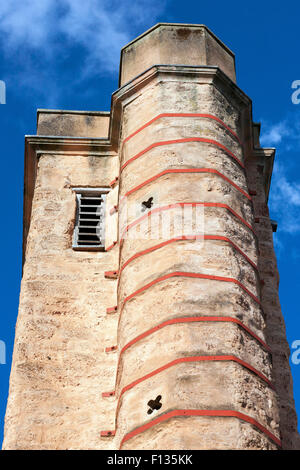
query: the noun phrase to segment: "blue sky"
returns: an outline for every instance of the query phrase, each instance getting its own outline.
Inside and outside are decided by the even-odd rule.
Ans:
[[[0,444],[2,440],[4,418],[21,278],[23,170],[24,162],[24,134],[36,134],[36,108],[50,108],[84,110],[109,110],[111,95],[117,88],[120,48],[128,42],[158,22],[198,23],[205,24],[236,54],[237,83],[253,101],[253,119],[262,123],[262,145],[276,147],[277,151],[270,197],[270,216],[278,222],[278,230],[274,237],[281,279],[280,296],[290,345],[300,338],[299,276],[300,244],[300,104],[292,104],[292,83],[300,78],[299,1],[274,2],[253,0],[249,2],[233,1],[226,2],[217,0],[213,2],[168,0],[109,0],[7,0],[0,3],[0,79],[6,82],[6,104],[0,104],[0,133],[2,180],[1,186],[2,206],[5,210],[5,217],[1,219],[0,241],[2,247],[0,338],[6,345],[6,364],[0,364]],[[300,417],[300,365],[291,364],[294,383],[294,392],[298,413]]]

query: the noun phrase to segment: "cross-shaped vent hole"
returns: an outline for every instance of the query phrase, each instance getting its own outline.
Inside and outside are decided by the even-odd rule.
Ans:
[[[162,396],[160,395],[158,395],[155,400],[151,400],[146,404],[150,407],[149,408],[147,412],[149,414],[153,414],[151,413],[155,410],[159,410],[162,406],[162,402],[161,404],[160,401],[162,398]]]

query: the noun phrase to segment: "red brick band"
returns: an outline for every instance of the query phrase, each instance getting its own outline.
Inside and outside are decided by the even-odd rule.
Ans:
[[[187,362],[205,362],[228,361],[232,361],[237,363],[248,369],[259,377],[269,385],[273,390],[274,387],[270,380],[263,374],[249,364],[233,355],[216,355],[214,356],[194,356],[179,358],[172,361],[160,367],[140,378],[136,380],[124,387],[121,391],[119,398],[127,391],[131,389],[135,386],[144,381],[175,365]]]
[[[137,186],[127,192],[121,199],[120,204],[121,205],[124,199],[136,191],[140,189],[150,183],[154,181],[167,174],[181,174],[192,173],[190,174],[197,173],[206,173],[215,174],[223,179],[231,185],[248,199],[252,200],[250,195],[222,173],[215,169],[209,168],[188,168],[186,169],[169,169],[165,170],[146,180]]]
[[[114,270],[116,271],[105,271],[104,273],[104,277],[107,279],[117,279],[118,277],[118,270]]]
[[[122,307],[124,307],[125,303],[158,283],[171,278],[178,277],[187,277],[192,278],[212,280],[233,283],[237,285],[247,293],[256,303],[261,304],[258,298],[250,291],[239,281],[233,278],[213,275],[198,273],[191,272],[175,271],[155,279],[149,283],[140,288],[128,296],[124,298],[122,303]]]
[[[119,176],[115,177],[115,179],[109,183],[110,187],[112,187],[116,185],[118,183],[119,177],[117,177]]]
[[[105,398],[115,396],[115,391],[110,391],[112,392],[104,392],[102,393],[102,397]]]
[[[165,327],[171,325],[181,323],[206,322],[231,322],[236,324],[243,328],[247,333],[255,339],[271,354],[271,348],[257,335],[248,327],[239,320],[235,318],[228,316],[190,316],[188,317],[184,317],[174,318],[167,320],[156,326],[152,328],[147,330],[136,337],[129,342],[121,349],[120,353],[119,362],[121,357],[124,352],[134,344],[148,336]]]
[[[175,139],[172,140],[156,142],[150,145],[129,159],[122,165],[120,169],[120,173],[131,163],[142,156],[150,150],[157,147],[174,144],[192,142],[197,142],[206,143],[217,147],[224,151],[238,163],[241,168],[245,168],[244,164],[240,161],[238,157],[226,147],[222,144],[212,139],[205,138],[199,137],[191,137],[187,138]]]
[[[234,323],[241,327],[261,345],[268,353],[272,353],[270,347],[257,335],[249,328],[245,325],[239,320],[235,318],[227,316],[196,316],[194,317],[183,317],[175,318],[167,320],[156,326],[144,332],[136,337],[125,345],[121,350],[119,356],[117,370],[117,374],[118,372],[121,358],[125,351],[138,342],[165,327],[170,325],[182,323],[209,322],[229,322]],[[101,395],[104,397],[113,396],[115,395],[115,390],[110,392],[105,392]]]
[[[100,437],[104,438],[109,437],[114,437],[116,433],[116,431],[114,430],[110,430],[112,431],[101,431],[100,436]]]
[[[189,117],[187,118],[196,117],[205,118],[209,119],[214,120],[220,124],[238,141],[241,146],[243,144],[235,132],[220,119],[219,118],[215,116],[210,114],[196,113],[163,113],[158,115],[139,128],[134,132],[124,139],[123,144],[123,145],[140,132],[147,127],[157,120],[164,117]]]
[[[255,368],[246,362],[240,359],[233,355],[213,355],[211,356],[192,356],[188,357],[178,358],[158,368],[134,381],[122,388],[119,397],[118,401],[117,410],[118,411],[120,403],[121,398],[125,392],[135,387],[135,386],[173,366],[184,363],[199,362],[207,362],[228,361],[232,361],[237,363],[241,365],[252,372],[265,382],[268,386],[274,390],[274,387],[271,381],[263,374]],[[115,393],[113,392],[107,392],[110,393]]]
[[[231,208],[227,204],[221,203],[199,202],[187,202],[183,203],[179,203],[169,204],[165,206],[158,207],[154,209],[150,210],[145,214],[126,226],[122,234],[120,240],[120,244],[125,237],[125,234],[133,227],[139,224],[144,220],[156,213],[175,208],[180,207],[182,208],[186,206],[190,206],[194,207],[198,206],[223,208],[229,211],[233,215],[244,225],[256,236],[255,232],[251,225],[238,214]]]
[[[210,240],[223,241],[227,242],[246,259],[247,262],[257,271],[258,269],[256,265],[237,245],[231,240],[227,237],[215,235],[182,235],[165,241],[137,253],[128,259],[121,267],[119,273],[121,274],[125,267],[134,260],[142,256],[152,252],[165,246],[177,241],[190,240]]]
[[[118,211],[118,207],[119,206],[115,205],[110,209],[109,214],[112,215]]]
[[[109,314],[111,314],[117,312],[118,308],[118,306],[112,306],[114,307],[110,307],[106,309],[106,313]]]
[[[114,241],[110,246],[106,248],[106,251],[110,251],[117,243],[117,241]]]
[[[142,382],[160,373],[169,368],[182,363],[199,362],[207,362],[228,361],[232,361],[237,363],[241,365],[252,372],[264,381],[268,386],[274,390],[274,386],[270,380],[266,376],[260,372],[255,368],[248,363],[240,359],[233,355],[213,355],[211,356],[192,356],[180,358],[174,360],[158,368],[134,381],[122,388],[118,401],[117,410],[119,409],[120,400],[123,394],[137,385]],[[103,397],[108,397],[115,396],[115,391],[101,393]]]
[[[246,422],[252,425],[267,436],[270,439],[278,446],[281,447],[281,441],[272,433],[257,421],[253,418],[243,413],[233,410],[193,410],[173,410],[166,413],[137,428],[130,432],[125,435],[122,440],[120,445],[120,449],[125,442],[139,434],[145,431],[158,424],[168,420],[175,417],[197,416],[214,417],[234,417]]]

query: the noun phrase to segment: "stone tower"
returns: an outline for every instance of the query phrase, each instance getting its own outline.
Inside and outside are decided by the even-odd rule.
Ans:
[[[234,55],[207,27],[200,25],[158,24],[123,48],[121,54],[119,89],[112,96],[111,112],[93,112],[38,110],[37,136],[26,136],[24,207],[24,266],[6,420],[4,449],[295,449],[298,444],[297,424],[288,358],[289,352],[278,296],[278,276],[272,238],[275,223],[270,220],[267,203],[275,149],[259,147],[260,125],[252,122],[251,101],[236,84]]]

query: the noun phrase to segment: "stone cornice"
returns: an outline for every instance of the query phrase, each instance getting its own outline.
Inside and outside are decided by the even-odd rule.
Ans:
[[[245,102],[251,101],[249,97],[217,66],[203,65],[196,66],[177,64],[155,64],[150,67],[126,83],[113,93],[112,97],[122,93],[123,90],[127,90],[128,86],[136,86],[139,82],[148,81],[149,77],[161,73],[191,76],[191,75],[195,76],[212,77],[216,76],[228,86],[236,91],[236,95],[240,95],[240,99]]]
[[[268,201],[270,189],[272,174],[275,156],[276,150],[275,148],[254,148],[253,151],[253,156],[261,160],[263,168],[264,186],[266,197],[266,202]]]
[[[236,55],[209,29],[206,25],[202,24],[178,23],[169,23],[159,22],[137,37],[122,47],[121,52],[123,51],[129,46],[140,40],[142,38],[161,26],[169,26],[167,27],[177,26],[181,28],[187,27],[190,28],[202,28],[209,32],[212,37],[230,54],[234,57]]]
[[[57,153],[55,154],[65,153],[77,155],[77,154],[84,155],[98,155],[100,156],[108,152],[112,154],[111,144],[109,139],[103,138],[78,137],[64,136],[54,136],[32,135],[25,135],[25,146],[29,146],[33,147],[37,155],[44,153]]]
[[[218,66],[189,66],[177,64],[156,64],[147,69],[122,86],[112,94],[111,105],[111,114],[109,134],[110,141],[113,149],[117,151],[119,144],[119,139],[120,135],[119,130],[122,113],[122,106],[123,102],[135,93],[160,76],[182,76],[192,78],[196,78],[203,83],[214,83],[221,93],[230,93],[230,98],[238,105],[244,108],[251,107],[251,100]]]

